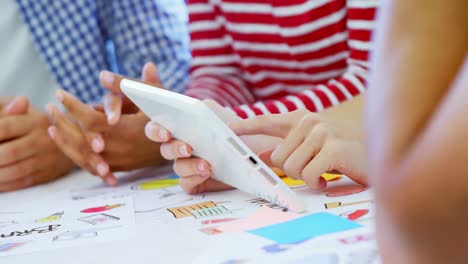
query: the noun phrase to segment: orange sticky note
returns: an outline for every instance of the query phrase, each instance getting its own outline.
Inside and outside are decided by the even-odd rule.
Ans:
[[[281,170],[277,168],[272,167],[271,169],[280,177],[284,177],[286,176],[284,172]]]

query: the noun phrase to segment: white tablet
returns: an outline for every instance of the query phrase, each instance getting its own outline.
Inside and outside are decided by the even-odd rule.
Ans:
[[[225,123],[202,101],[183,95],[126,79],[121,82],[121,88],[125,95],[137,105],[151,120],[168,129],[175,138],[185,142],[192,146],[194,155],[208,161],[212,167],[212,177],[229,185],[278,205],[283,206],[295,212],[301,212],[305,211],[304,205],[293,190],[292,190],[265,164],[255,155]]]

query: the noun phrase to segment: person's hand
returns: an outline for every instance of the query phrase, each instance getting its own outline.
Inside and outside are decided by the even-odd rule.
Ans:
[[[364,155],[364,148],[360,133],[361,124],[345,123],[339,123],[324,119],[318,114],[303,110],[299,110],[291,113],[272,115],[266,115],[246,120],[231,123],[230,126],[237,135],[267,135],[284,138],[282,143],[270,152],[271,165],[281,169],[291,178],[304,180],[308,186],[314,189],[321,189],[326,187],[326,181],[320,176],[326,172],[337,171],[346,175],[360,184],[367,184],[366,167]]]
[[[57,92],[57,98],[69,112],[63,114],[54,106],[48,106],[48,110],[54,125],[49,128],[50,136],[64,153],[69,157],[79,166],[94,175],[100,176],[108,185],[117,185],[117,180],[112,172],[125,171],[161,164],[163,160],[159,151],[160,145],[150,141],[144,135],[144,128],[149,119],[134,105],[119,93],[120,81],[125,77],[109,72],[104,72],[100,75],[102,84],[112,92],[105,97],[104,106],[89,107],[70,94],[61,90]],[[153,64],[146,64],[143,70],[142,78],[144,83],[156,85],[160,84],[156,69]]]
[[[142,70],[142,76],[141,80],[137,80],[108,71],[102,71],[99,77],[101,85],[110,92],[105,96],[103,101],[104,109],[109,125],[114,125],[118,123],[122,113],[126,114],[133,113],[140,111],[137,106],[126,97],[121,90],[120,84],[123,79],[131,79],[149,85],[160,88],[167,89],[162,84],[159,78],[157,67],[152,63],[150,62],[145,64]]]
[[[156,123],[150,122],[146,127],[145,131],[148,138],[156,142],[162,143],[161,148],[161,153],[163,157],[169,160],[174,160],[174,171],[181,177],[180,181],[180,185],[187,193],[192,194],[225,190],[232,189],[232,187],[216,180],[211,177],[211,166],[208,161],[197,157],[192,157],[193,150],[191,146],[179,140],[172,139],[169,131]],[[261,153],[278,145],[282,141],[278,138],[261,135],[248,136],[240,138],[256,153]],[[205,103],[226,123],[241,120],[235,113],[224,108],[212,100],[206,100]]]
[[[1,98],[0,103],[0,192],[11,191],[24,188],[43,183],[48,182],[66,174],[73,168],[73,164],[53,143],[49,138],[47,134],[47,129],[49,122],[46,113],[29,106],[29,100],[23,96],[10,99]]]

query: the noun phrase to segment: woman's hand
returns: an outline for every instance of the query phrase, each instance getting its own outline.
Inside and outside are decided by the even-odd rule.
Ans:
[[[174,170],[181,178],[180,183],[181,187],[188,193],[192,194],[206,192],[219,191],[233,188],[212,178],[211,177],[211,166],[209,162],[200,158],[192,156],[193,150],[191,146],[184,142],[172,138],[170,132],[156,123],[150,122],[146,127],[146,134],[148,138],[156,142],[162,143],[161,148],[161,153],[163,157],[169,160],[174,160]],[[256,153],[261,153],[278,145],[281,139],[273,137],[261,135],[257,136],[247,136],[241,139]],[[240,120],[240,118],[231,111],[230,111],[211,100],[206,100],[205,103],[226,123]]]
[[[360,123],[331,121],[324,118],[319,114],[310,112],[306,110],[299,110],[294,112],[284,114],[266,115],[246,120],[231,123],[230,127],[239,135],[266,135],[283,138],[285,140],[271,151],[270,159],[273,166],[282,169],[290,178],[304,180],[308,186],[314,189],[322,189],[326,187],[326,182],[321,176],[324,172],[339,171],[360,184],[367,184],[366,164],[364,157],[364,148],[360,133]]]

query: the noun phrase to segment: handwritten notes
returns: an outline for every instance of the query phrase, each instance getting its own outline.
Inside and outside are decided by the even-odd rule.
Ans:
[[[97,208],[105,202],[101,199],[90,199],[78,201],[72,201],[61,203],[54,208],[46,207],[31,207],[24,214],[0,216],[0,222],[7,222],[1,218],[15,219],[8,225],[2,225],[0,229],[0,257],[10,255],[15,255],[39,251],[53,250],[58,248],[78,246],[91,243],[127,239],[135,233],[135,226],[133,202],[132,198],[124,198],[116,200],[106,200],[113,204],[121,206],[114,206],[112,210],[112,215],[103,213],[91,214],[82,212],[84,208]],[[59,241],[67,241],[62,243]]]
[[[0,233],[0,238],[20,237],[29,236],[35,234],[42,234],[57,231],[58,229],[61,225],[59,224],[57,225],[52,225],[37,227],[29,229],[31,230],[26,230],[12,231],[5,233]]]
[[[278,243],[287,244],[294,243],[323,235],[352,229],[360,227],[361,225],[338,216],[327,213],[317,213],[291,220],[286,222],[268,226],[249,231],[249,233],[272,240]]]

